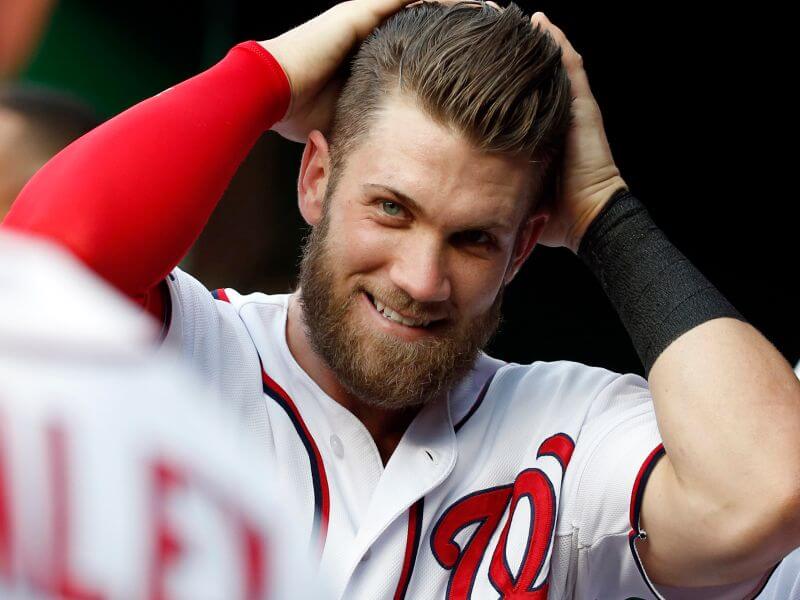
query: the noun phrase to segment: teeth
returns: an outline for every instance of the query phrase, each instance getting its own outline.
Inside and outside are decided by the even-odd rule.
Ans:
[[[431,321],[416,321],[406,318],[394,311],[384,305],[383,303],[376,299],[374,299],[374,303],[378,311],[382,313],[387,318],[395,322],[411,327],[417,327],[421,326],[426,327]]]
[[[406,324],[407,320],[397,313],[393,311],[387,307],[385,307],[382,312],[389,319],[399,323]]]

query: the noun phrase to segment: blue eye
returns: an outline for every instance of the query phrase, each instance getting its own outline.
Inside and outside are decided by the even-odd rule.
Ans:
[[[387,215],[392,216],[397,216],[402,212],[402,207],[398,203],[391,201],[382,201],[381,206],[383,210]]]
[[[486,244],[491,242],[491,237],[487,233],[483,232],[475,232],[472,237],[474,243],[479,244]]]
[[[468,244],[475,245],[487,245],[491,244],[493,240],[491,236],[484,231],[474,230],[476,231],[469,231],[461,233],[462,241]]]

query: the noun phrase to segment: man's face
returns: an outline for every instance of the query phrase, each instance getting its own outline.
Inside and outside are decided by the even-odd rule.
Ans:
[[[502,290],[524,260],[535,241],[535,230],[527,219],[532,171],[526,162],[479,152],[461,136],[433,122],[412,104],[397,97],[386,104],[367,135],[350,154],[333,191],[320,192],[315,182],[327,183],[330,173],[314,176],[314,161],[327,162],[327,147],[319,148],[317,157],[306,163],[300,180],[310,182],[305,199],[301,184],[301,210],[314,227],[303,252],[300,282],[304,317],[312,345],[349,391],[368,404],[394,409],[421,404],[444,392],[466,373],[499,324]]]

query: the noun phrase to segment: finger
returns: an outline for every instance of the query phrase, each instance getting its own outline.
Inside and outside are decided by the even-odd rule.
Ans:
[[[539,22],[543,24],[559,42],[559,44],[563,47],[565,52],[577,53],[571,43],[567,38],[563,31],[557,26],[542,12],[536,12],[531,18],[532,22]]]
[[[411,0],[349,0],[336,5],[330,10],[341,9],[343,15],[348,15],[348,19],[356,35],[355,41],[359,42],[366,38],[371,32],[389,17],[410,4]]]
[[[464,2],[473,2],[479,7],[482,0],[355,0],[349,2],[342,2],[339,6],[343,6],[353,17],[358,42],[365,39],[375,28],[392,15],[404,8],[411,8],[427,2],[432,3],[437,3],[447,6],[451,6]]]
[[[382,21],[402,8],[413,5],[420,4],[422,1],[410,3],[410,0],[358,0],[363,4],[367,5],[372,12]]]
[[[424,2],[440,4],[446,6],[451,6],[457,4],[471,4],[478,8],[483,4],[482,0],[418,0],[406,5],[406,8],[411,8],[426,3]],[[485,2],[485,4],[489,5],[498,10],[504,10],[493,1],[490,0]]]
[[[432,4],[441,4],[446,6],[456,4],[462,0],[418,0],[406,6],[406,8],[411,8],[423,4],[427,3]]]
[[[572,84],[572,96],[592,96],[591,91],[581,55],[575,49],[562,30],[552,23],[545,14],[541,12],[537,12],[531,18],[531,22],[533,26],[539,25],[549,32],[562,49],[562,61],[566,68],[568,76]]]

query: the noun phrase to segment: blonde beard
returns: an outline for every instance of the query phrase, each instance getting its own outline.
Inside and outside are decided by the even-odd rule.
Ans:
[[[304,245],[300,273],[300,300],[308,337],[314,350],[335,374],[345,389],[368,405],[389,409],[401,409],[425,404],[450,389],[471,369],[481,350],[497,330],[501,321],[502,287],[488,311],[471,322],[446,324],[436,335],[412,342],[378,331],[356,322],[356,304],[364,292],[377,293],[357,285],[345,298],[335,294],[336,271],[328,247],[329,222],[327,211],[321,221],[312,231]],[[411,309],[420,305],[401,289],[390,290],[381,290],[377,295],[384,299],[391,299],[392,306],[400,310]]]

